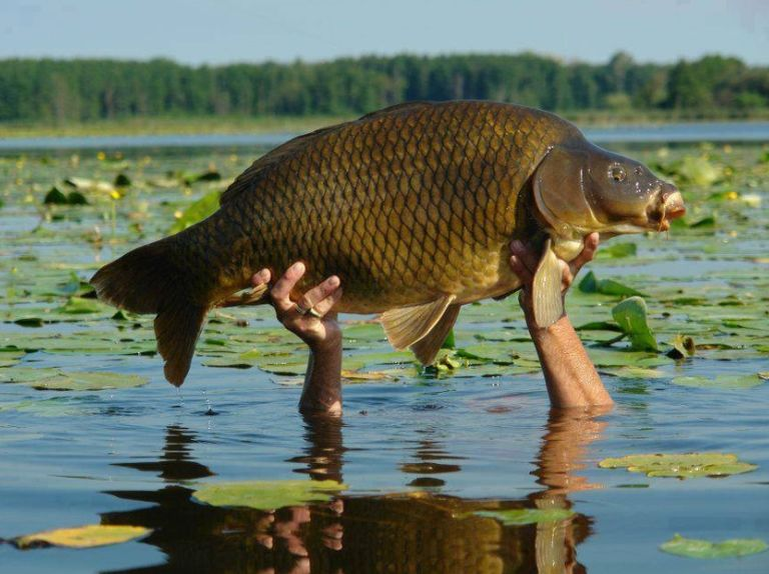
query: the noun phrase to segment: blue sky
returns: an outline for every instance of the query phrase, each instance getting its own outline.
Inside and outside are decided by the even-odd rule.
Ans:
[[[529,50],[571,61],[605,62],[614,51],[626,50],[638,61],[669,62],[715,52],[737,56],[752,64],[769,65],[769,0],[455,0],[270,0],[2,0],[0,8],[0,57],[113,57],[132,60],[165,57],[189,64],[305,60],[312,61],[365,54],[486,52],[511,53]]]

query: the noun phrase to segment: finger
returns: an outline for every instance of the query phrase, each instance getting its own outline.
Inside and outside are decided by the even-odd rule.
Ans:
[[[290,298],[290,294],[296,284],[305,273],[305,265],[301,262],[297,262],[288,268],[281,278],[276,282],[271,291],[272,298],[277,308],[282,311],[286,311],[294,306]]]
[[[576,275],[583,266],[594,258],[599,242],[599,234],[595,231],[584,238],[584,245],[583,249],[580,253],[570,264],[572,275]]]
[[[321,301],[325,299],[332,294],[339,288],[340,282],[339,278],[335,275],[328,278],[318,285],[305,293],[298,302],[299,305],[305,309],[310,309],[316,306]]]
[[[510,247],[512,254],[517,257],[521,264],[525,266],[533,276],[538,264],[541,255],[529,244],[525,244],[519,240],[515,240],[511,242]]]
[[[572,272],[571,266],[562,260],[559,261],[562,267],[562,291],[566,291],[570,287],[573,282],[574,278],[574,274]]]
[[[520,258],[516,255],[512,255],[509,261],[511,268],[515,274],[516,274],[523,284],[529,284],[533,279],[533,273],[521,262]]]
[[[343,290],[340,286],[332,293],[327,297],[313,306],[315,311],[322,316],[326,316],[333,307],[341,300],[343,294]]]
[[[262,269],[253,275],[251,279],[251,286],[256,287],[269,283],[271,277],[271,273],[269,269]]]

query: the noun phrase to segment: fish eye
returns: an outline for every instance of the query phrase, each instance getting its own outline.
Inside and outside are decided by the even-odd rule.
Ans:
[[[625,169],[621,166],[617,165],[614,165],[609,168],[609,177],[616,182],[620,182],[624,181],[626,177],[626,173]]]

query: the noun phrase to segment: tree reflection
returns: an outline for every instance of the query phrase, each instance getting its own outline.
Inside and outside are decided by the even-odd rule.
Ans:
[[[520,526],[504,526],[494,519],[472,514],[479,510],[523,508],[570,508],[569,492],[597,487],[578,475],[586,448],[601,435],[604,423],[595,419],[606,410],[551,411],[534,472],[542,488],[521,500],[467,500],[424,490],[400,494],[369,496],[341,496],[330,503],[284,508],[271,513],[247,508],[222,508],[196,503],[184,481],[212,476],[214,472],[192,458],[196,434],[180,426],[168,427],[162,454],[158,461],[120,463],[125,467],[158,474],[167,484],[159,490],[109,492],[122,499],[152,503],[140,509],[102,514],[102,523],[140,525],[154,530],[143,542],[156,546],[168,556],[165,564],[129,570],[123,572],[218,572],[291,573],[448,572],[506,573],[511,572],[567,573],[586,572],[577,559],[576,547],[591,533],[591,519],[579,513],[563,520]],[[295,471],[308,474],[311,480],[341,480],[344,465],[343,424],[340,418],[316,416],[305,418],[305,446],[302,453],[288,461],[300,465]],[[461,471],[461,460],[446,452],[446,445],[431,435],[418,441],[412,455],[415,462],[404,463],[402,471],[429,474],[430,486],[440,486],[440,473]]]

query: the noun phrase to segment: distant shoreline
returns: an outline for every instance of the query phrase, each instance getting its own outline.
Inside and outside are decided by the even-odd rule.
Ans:
[[[274,116],[264,117],[242,116],[205,116],[201,117],[154,117],[101,120],[90,122],[55,124],[48,122],[0,122],[0,140],[23,138],[113,136],[227,135],[304,133],[326,126],[353,119],[358,116]],[[601,110],[559,113],[583,129],[611,128],[617,126],[663,126],[671,124],[714,122],[754,122],[769,121],[769,109],[764,113],[753,113],[746,115],[703,113],[643,112],[632,111],[624,112],[610,112]]]

